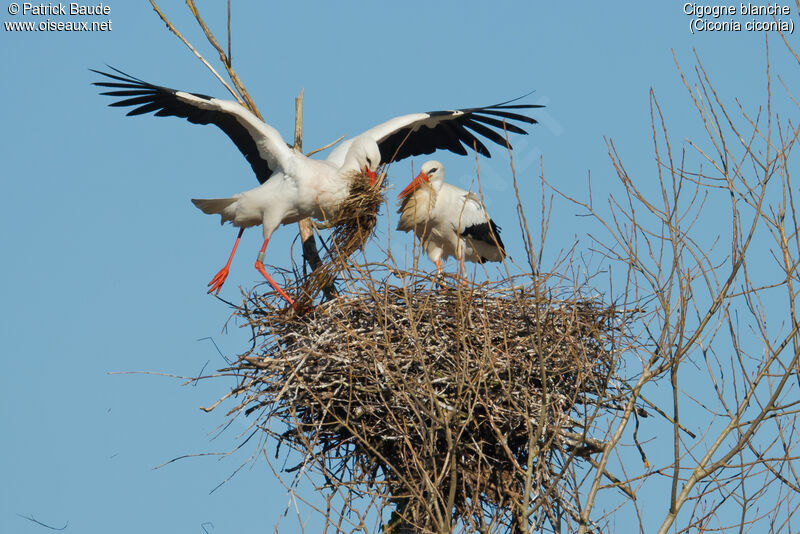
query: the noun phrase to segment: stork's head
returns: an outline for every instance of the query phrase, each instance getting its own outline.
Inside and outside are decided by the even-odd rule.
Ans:
[[[366,174],[369,178],[370,185],[374,186],[376,182],[377,170],[381,160],[381,155],[377,143],[373,140],[361,137],[355,139],[353,143],[350,147],[345,158],[345,163],[344,167],[348,170],[357,170]]]
[[[410,195],[424,183],[428,183],[438,192],[444,180],[444,169],[442,164],[437,161],[428,161],[422,165],[420,172],[408,186],[402,190],[398,196],[400,198],[405,198]]]

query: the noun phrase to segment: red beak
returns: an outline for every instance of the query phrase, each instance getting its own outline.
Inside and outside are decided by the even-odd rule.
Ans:
[[[428,175],[421,171],[412,181],[412,182],[402,190],[398,196],[398,198],[405,198],[407,197],[422,185],[423,182],[428,182],[430,178]]]
[[[375,171],[370,171],[368,167],[366,165],[365,167],[365,172],[369,179],[369,182],[370,186],[375,186],[376,182],[377,175]]]

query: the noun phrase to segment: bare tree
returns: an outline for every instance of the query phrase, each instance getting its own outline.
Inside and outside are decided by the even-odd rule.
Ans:
[[[624,273],[625,299],[648,311],[638,326],[640,372],[630,384],[632,392],[621,417],[609,427],[606,445],[598,463],[601,468],[613,464],[627,475],[629,485],[638,482],[637,496],[666,485],[666,503],[633,504],[642,531],[652,531],[654,517],[663,517],[659,531],[738,530],[774,531],[789,530],[797,508],[797,367],[800,350],[795,304],[800,244],[790,171],[791,153],[800,131],[791,114],[798,109],[788,87],[783,86],[785,106],[778,113],[767,42],[764,78],[766,101],[757,106],[736,100],[734,110],[716,88],[698,56],[693,81],[678,69],[707,138],[688,142],[676,152],[656,97],[651,91],[652,131],[659,191],[649,195],[640,186],[653,178],[629,176],[612,141],[608,142],[609,154],[624,193],[610,198],[606,216],[590,202],[583,205],[606,232],[592,235],[610,264]],[[663,407],[668,400],[654,385],[662,378],[668,381],[672,396],[662,419],[669,422],[669,439],[662,424],[650,432],[656,442],[670,441],[671,457],[659,456],[654,467],[631,465],[631,456],[620,452],[638,399],[659,398]],[[604,483],[600,471],[589,475],[578,532],[588,532]],[[719,206],[728,206],[729,218],[719,219]],[[685,428],[699,429],[697,437]]]

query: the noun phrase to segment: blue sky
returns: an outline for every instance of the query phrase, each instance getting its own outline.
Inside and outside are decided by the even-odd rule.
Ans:
[[[226,410],[206,414],[197,407],[210,404],[232,384],[224,378],[181,387],[182,381],[161,376],[110,373],[122,371],[148,371],[188,376],[225,365],[210,338],[230,357],[245,348],[246,335],[233,324],[225,326],[231,310],[205,292],[206,283],[225,261],[236,233],[192,207],[189,198],[227,196],[256,185],[250,168],[233,145],[217,129],[148,116],[127,118],[89,83],[99,79],[87,69],[112,65],[153,83],[224,97],[225,90],[165,27],[146,2],[110,1],[111,32],[0,32],[0,155],[4,205],[0,213],[0,302],[0,342],[3,366],[0,376],[0,532],[41,532],[43,528],[18,516],[26,515],[73,532],[203,532],[202,523],[212,532],[271,532],[289,499],[263,462],[256,462],[211,494],[249,455],[191,457],[156,470],[152,468],[180,455],[231,450],[244,422],[212,440]],[[695,49],[717,85],[747,105],[763,96],[764,33],[738,32],[691,34],[682,2],[535,4],[531,2],[414,2],[235,3],[233,15],[233,63],[267,121],[290,140],[296,93],[305,88],[305,148],[309,150],[402,113],[492,104],[536,90],[526,102],[546,104],[528,138],[512,138],[522,194],[537,206],[540,155],[547,179],[578,199],[586,197],[588,172],[598,198],[615,186],[604,137],[611,138],[630,169],[646,178],[653,167],[648,90],[654,88],[672,132],[679,140],[702,132],[676,70],[673,55],[688,73],[693,67]],[[506,155],[496,149],[492,160],[480,160],[483,193],[512,256],[522,257]],[[259,231],[247,231],[221,296],[233,300],[260,279],[252,264],[261,241]],[[554,249],[587,232],[574,207],[558,203],[549,244]],[[209,59],[215,58],[182,3],[163,5],[168,16]],[[467,187],[475,174],[475,159],[440,153],[450,181]],[[278,229],[266,254],[269,265],[289,266],[289,247],[296,234],[295,226]],[[410,161],[393,165],[389,177],[396,191],[413,177]],[[792,68],[776,34],[770,40],[775,70]],[[222,37],[224,10],[201,5],[205,18]],[[88,20],[80,17],[9,16],[4,2],[0,20]],[[392,250],[401,257],[412,244],[411,236],[392,233]],[[291,532],[295,522],[285,518],[280,532]]]

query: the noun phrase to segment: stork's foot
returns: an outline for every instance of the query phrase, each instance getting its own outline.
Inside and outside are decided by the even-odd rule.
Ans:
[[[227,265],[221,269],[208,284],[209,288],[208,293],[216,292],[214,294],[218,294],[227,277],[229,273],[229,266]]]
[[[262,247],[262,252],[256,262],[255,267],[273,288],[292,308],[296,312],[298,312],[298,304],[291,298],[288,295],[283,289],[279,287],[272,277],[267,273],[263,264],[263,250],[266,246],[266,240],[263,249]]]
[[[299,305],[297,301],[292,304],[293,309],[298,316],[303,316],[309,314],[315,310],[315,306],[312,304],[306,304],[300,303]]]
[[[447,289],[453,286],[449,282],[449,278],[448,274],[441,270],[437,270],[437,271],[433,278],[434,283],[443,289]]]
[[[292,300],[288,302],[289,306],[284,310],[287,312],[292,311],[296,316],[301,317],[305,316],[315,311],[316,307],[313,303],[304,302],[300,302]]]

